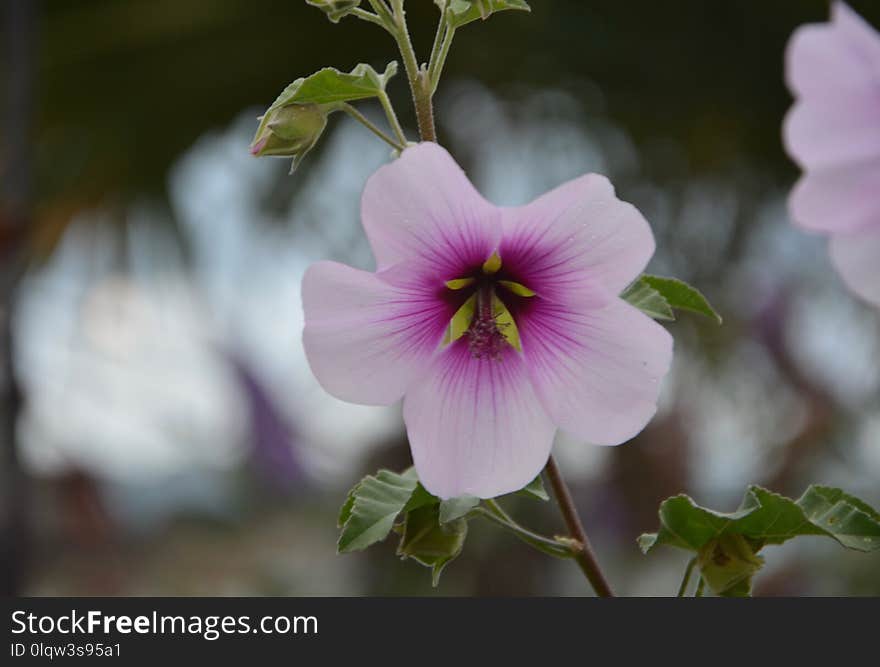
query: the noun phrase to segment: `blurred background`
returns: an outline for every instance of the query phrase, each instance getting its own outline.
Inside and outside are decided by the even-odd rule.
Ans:
[[[387,147],[342,113],[292,178],[286,161],[253,159],[247,150],[259,115],[288,82],[328,64],[347,70],[362,60],[380,68],[397,55],[389,37],[376,27],[349,17],[335,26],[300,0],[3,0],[0,240],[0,350],[1,572],[3,593],[36,595],[585,595],[590,591],[574,566],[538,555],[488,524],[473,523],[464,555],[447,568],[439,589],[432,591],[428,570],[396,559],[391,541],[358,555],[335,556],[336,514],[348,487],[379,467],[406,468],[410,458],[398,409],[347,405],[323,394],[307,368],[301,345],[300,278],[308,263],[325,257],[373,268],[357,212],[366,176],[390,158]],[[797,497],[811,481],[838,485],[880,506],[880,314],[851,297],[831,268],[823,242],[789,226],[785,198],[798,173],[781,148],[780,126],[791,100],[783,84],[783,51],[790,33],[801,23],[826,19],[829,4],[821,0],[621,2],[614,0],[533,0],[533,13],[505,12],[458,32],[436,101],[439,134],[490,201],[513,206],[586,171],[604,172],[653,225],[659,243],[651,272],[681,277],[702,289],[726,318],[722,327],[690,315],[669,326],[676,340],[675,363],[654,422],[631,443],[614,449],[560,439],[555,448],[601,560],[621,594],[675,594],[687,556],[672,549],[641,557],[634,538],[657,525],[657,506],[667,496],[686,491],[702,504],[732,511],[751,481]],[[756,582],[759,595],[879,595],[880,561],[817,538],[766,549],[768,564]],[[433,1],[407,0],[419,56],[426,60],[437,16]],[[554,506],[523,499],[508,509],[548,534],[563,528]],[[404,76],[389,88],[412,136],[416,136]],[[880,3],[854,0],[852,7],[880,26]],[[380,123],[380,110],[367,102],[359,108]]]

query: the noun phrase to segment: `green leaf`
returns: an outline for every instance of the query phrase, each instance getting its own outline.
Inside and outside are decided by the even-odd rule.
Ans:
[[[644,282],[643,278],[640,278],[624,290],[620,297],[652,318],[660,320],[674,320],[675,316],[671,307],[664,297],[656,290]]]
[[[448,0],[446,13],[448,25],[457,28],[478,19],[485,19],[495,12],[507,10],[515,10],[532,11],[525,0]],[[439,1],[438,5],[442,6]]]
[[[405,512],[411,511],[425,506],[434,505],[439,505],[441,501],[439,498],[431,494],[418,482],[415,490],[403,510]],[[415,478],[415,469],[411,468],[406,472],[410,472]]]
[[[397,63],[393,60],[386,68],[385,72],[380,74],[369,65],[362,63],[358,65],[348,74],[331,67],[324,68],[307,77],[297,79],[286,87],[269,108],[270,110],[291,104],[309,104],[330,105],[376,97],[384,90],[388,80],[397,73]]]
[[[660,545],[670,545],[698,553],[704,578],[717,594],[742,592],[742,581],[748,581],[761,564],[757,554],[766,544],[781,544],[798,536],[809,535],[828,536],[848,548],[866,552],[880,550],[880,515],[866,503],[836,488],[812,486],[796,501],[755,486],[750,486],[736,512],[725,513],[698,506],[689,496],[681,495],[666,499],[659,508],[660,527],[657,533],[643,534],[638,540],[641,550],[645,553]]]
[[[298,79],[286,87],[260,119],[260,123],[251,146],[251,153],[256,156],[293,158],[291,174],[320,139],[327,123],[327,117],[348,102],[378,96],[384,89],[387,82],[397,71],[397,63],[392,61],[381,75],[368,65],[360,64],[349,73],[344,73],[332,68],[325,68],[308,77]]]
[[[439,520],[441,524],[446,524],[456,520],[465,516],[481,502],[479,498],[472,496],[463,496],[446,500],[440,502]]]
[[[401,513],[411,500],[419,484],[414,474],[399,474],[381,469],[375,476],[367,476],[352,489],[341,509],[338,521],[341,531],[337,546],[338,553],[361,550],[386,538],[393,526],[395,518]]]
[[[660,294],[673,309],[685,310],[704,315],[714,320],[719,324],[723,323],[721,318],[701,292],[679,279],[655,276],[645,274],[639,280]]]
[[[336,23],[342,18],[350,13],[361,4],[361,0],[306,0],[307,4],[318,8],[326,13],[331,22]]]
[[[515,492],[516,495],[521,495],[526,496],[544,501],[549,501],[549,496],[546,491],[540,473],[536,478],[525,487],[519,491]]]
[[[846,547],[855,550],[868,552],[880,550],[880,514],[865,502],[846,493],[840,489],[814,485],[809,488],[797,502],[813,525],[818,527]]]
[[[432,585],[437,586],[441,572],[447,564],[459,555],[463,548],[467,533],[467,521],[462,517],[441,525],[440,518],[440,505],[428,505],[407,513],[399,527],[402,536],[397,553],[403,558],[410,558],[432,570]]]

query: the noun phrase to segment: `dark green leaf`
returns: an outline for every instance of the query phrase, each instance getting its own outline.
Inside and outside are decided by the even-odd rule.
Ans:
[[[685,310],[704,315],[721,324],[723,319],[713,308],[703,294],[696,289],[681,280],[650,275],[644,275],[640,278],[640,282],[657,291],[673,309]]]
[[[446,14],[448,23],[452,27],[457,28],[478,19],[486,19],[493,13],[506,10],[515,10],[532,11],[525,0],[448,0]]]
[[[324,68],[307,77],[297,79],[286,87],[269,108],[270,110],[290,104],[314,104],[325,105],[353,101],[375,97],[384,89],[389,79],[397,73],[397,63],[393,61],[386,68],[385,72],[380,74],[369,65],[361,63],[348,73],[341,72],[334,68]]]
[[[395,519],[403,510],[411,499],[419,483],[414,474],[399,474],[381,469],[375,476],[367,476],[352,489],[341,509],[339,519],[341,531],[337,547],[339,553],[361,550],[384,539],[392,529]]]
[[[405,516],[400,529],[402,535],[397,554],[404,558],[411,558],[432,570],[432,582],[435,587],[438,583],[440,575],[444,567],[462,552],[467,533],[467,521],[462,518],[440,525],[440,505],[430,505],[408,512]]]
[[[416,488],[404,509],[404,511],[409,511],[429,505],[436,505],[441,503],[439,498],[431,494],[419,483]],[[414,467],[410,469],[413,475],[415,475]]]
[[[708,584],[720,595],[730,592],[719,588],[725,581],[732,587],[750,578],[761,565],[757,554],[765,544],[781,544],[795,537],[806,535],[815,535],[831,537],[847,548],[863,551],[880,550],[880,515],[864,502],[836,488],[812,486],[796,501],[752,485],[747,491],[738,509],[731,513],[723,513],[699,506],[688,496],[681,495],[667,499],[660,506],[660,527],[657,533],[644,534],[638,539],[641,550],[646,553],[656,546],[664,544],[698,552],[701,566],[712,568],[709,573],[703,572]]]
[[[660,320],[674,320],[675,316],[671,307],[664,297],[655,289],[646,283],[642,277],[633,283],[622,293],[620,297],[652,318]]]

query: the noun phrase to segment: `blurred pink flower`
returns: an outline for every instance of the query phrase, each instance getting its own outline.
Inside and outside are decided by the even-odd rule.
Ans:
[[[517,490],[531,481],[546,463],[557,426],[595,445],[617,445],[635,436],[655,413],[660,381],[671,363],[672,341],[665,329],[617,296],[642,271],[655,250],[650,226],[634,207],[617,199],[606,178],[592,174],[571,181],[520,208],[497,208],[483,199],[448,153],[434,143],[425,143],[406,149],[398,160],[379,169],[368,181],[362,198],[362,221],[379,266],[375,274],[328,261],[311,266],[304,278],[305,350],[314,374],[328,392],[346,401],[386,406],[404,397],[403,413],[417,472],[426,489],[444,498],[466,495],[488,498]]]
[[[805,172],[791,194],[790,208],[793,219],[805,229],[829,235],[832,261],[847,285],[867,301],[880,305],[880,35],[844,3],[834,2],[829,23],[803,26],[796,31],[789,42],[786,58],[787,82],[797,101],[785,120],[784,135],[787,150]]]

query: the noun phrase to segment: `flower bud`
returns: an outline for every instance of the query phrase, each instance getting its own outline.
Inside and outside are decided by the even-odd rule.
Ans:
[[[262,119],[250,148],[252,155],[259,157],[269,156],[274,157],[290,157],[294,159],[294,169],[308,151],[313,147],[323,132],[326,125],[327,110],[319,104],[291,104],[268,110]]]
[[[733,533],[722,535],[703,546],[698,554],[698,559],[702,576],[714,593],[723,596],[738,596],[749,595],[753,575],[764,565],[764,558],[756,554],[764,543],[751,541],[743,535]]]

